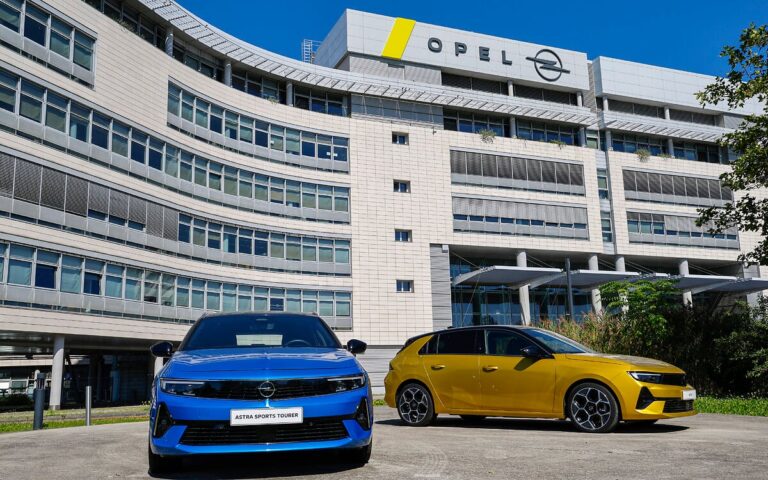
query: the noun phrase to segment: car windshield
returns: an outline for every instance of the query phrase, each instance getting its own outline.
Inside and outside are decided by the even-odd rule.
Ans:
[[[236,314],[203,318],[191,329],[179,350],[217,349],[228,348],[325,348],[334,349],[341,348],[339,341],[326,324],[318,317],[302,315],[277,315]]]
[[[544,330],[531,328],[526,330],[526,333],[542,343],[551,350],[552,353],[558,354],[581,353],[594,353],[594,351],[583,345],[568,338],[553,332]]]

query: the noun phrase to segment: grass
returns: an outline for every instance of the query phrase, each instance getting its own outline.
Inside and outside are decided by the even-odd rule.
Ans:
[[[754,416],[768,416],[768,398],[755,398],[733,397],[718,398],[712,397],[699,397],[695,403],[697,411],[701,413],[709,413]]]
[[[130,417],[92,418],[92,425],[99,425],[120,423],[148,421],[146,416],[133,416]],[[85,419],[81,420],[44,420],[43,429],[50,429],[85,426]],[[28,431],[32,430],[32,422],[15,422],[13,423],[0,423],[0,433],[8,433]]]
[[[386,406],[386,402],[382,399],[375,399],[373,403],[374,406]]]

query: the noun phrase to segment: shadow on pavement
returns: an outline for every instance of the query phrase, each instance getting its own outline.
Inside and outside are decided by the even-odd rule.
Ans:
[[[274,477],[303,477],[324,474],[332,474],[363,467],[357,464],[344,463],[335,452],[319,452],[312,452],[269,453],[251,454],[198,456],[184,460],[183,466],[176,472],[165,474],[150,474],[151,478],[174,479],[236,479]]]
[[[555,431],[562,432],[580,433],[571,425],[570,421],[545,419],[525,419],[491,418],[480,420],[467,421],[457,417],[451,416],[447,417],[439,417],[431,426],[440,427],[450,427],[474,429],[521,430]],[[631,423],[620,423],[614,433],[618,434],[643,433],[669,433],[687,430],[689,427],[683,425],[658,423],[652,425]],[[375,422],[377,424],[395,426],[407,428],[400,419],[388,419]]]

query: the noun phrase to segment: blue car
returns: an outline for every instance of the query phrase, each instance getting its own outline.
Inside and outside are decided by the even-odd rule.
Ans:
[[[354,356],[365,351],[366,343],[351,339],[344,348],[332,331],[320,317],[314,315],[279,313],[237,313],[206,316],[195,322],[176,352],[170,342],[161,342],[152,346],[151,352],[157,357],[171,357],[155,379],[150,414],[148,459],[151,472],[166,472],[179,467],[182,457],[192,455],[339,449],[349,462],[364,464],[370,459],[372,444],[373,405],[368,376]]]

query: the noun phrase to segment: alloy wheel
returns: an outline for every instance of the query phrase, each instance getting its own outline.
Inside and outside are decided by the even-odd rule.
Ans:
[[[407,387],[400,393],[398,404],[398,408],[401,418],[406,422],[412,424],[419,424],[423,422],[431,412],[431,400],[427,392],[421,386],[412,385]]]
[[[583,430],[590,431],[596,431],[601,429],[611,422],[612,406],[607,394],[601,390],[590,386],[585,386],[576,391],[572,397],[571,408],[572,418]]]

